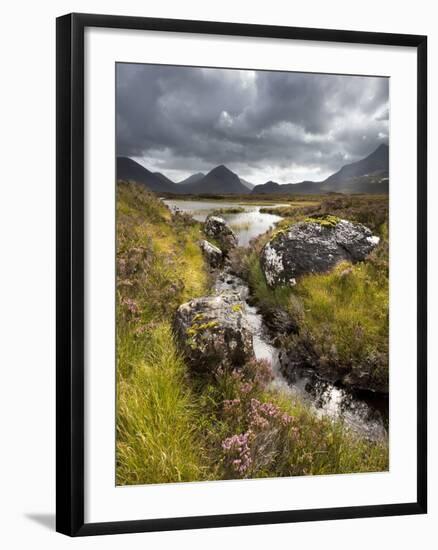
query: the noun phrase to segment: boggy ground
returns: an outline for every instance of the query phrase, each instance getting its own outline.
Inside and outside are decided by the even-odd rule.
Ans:
[[[165,205],[152,194],[133,184],[119,183],[117,193],[117,485],[225,479],[378,471],[388,469],[388,448],[386,442],[370,442],[350,432],[339,422],[317,417],[308,406],[272,389],[270,368],[265,362],[251,360],[241,369],[217,369],[202,375],[191,372],[175,342],[172,327],[175,313],[179,305],[195,297],[206,295],[211,291],[212,279],[197,242],[203,237],[201,225],[184,215],[172,215]],[[274,301],[293,313],[296,308],[287,291],[271,294],[263,285],[255,266],[254,257],[241,255],[240,270],[244,264],[259,303]]]

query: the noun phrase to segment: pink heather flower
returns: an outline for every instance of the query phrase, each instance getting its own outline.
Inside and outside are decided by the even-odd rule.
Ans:
[[[249,394],[252,390],[254,386],[251,382],[244,382],[240,385],[240,389],[241,393],[245,394]]]
[[[231,412],[239,406],[241,402],[240,403],[240,399],[233,399],[231,400],[224,400],[223,404],[225,413],[226,412]]]
[[[251,467],[252,463],[251,453],[249,444],[250,432],[246,432],[241,434],[237,434],[225,439],[222,443],[222,447],[228,460],[234,471],[241,475],[245,475]]]
[[[270,421],[277,421],[286,426],[293,422],[293,418],[289,415],[281,411],[277,406],[272,403],[262,403],[256,399],[252,398],[250,404],[250,409],[248,415],[249,424],[260,429],[265,429],[270,425]]]
[[[135,315],[139,313],[139,309],[138,305],[136,301],[130,298],[126,297],[124,297],[122,301],[124,305],[126,305],[128,310],[131,314]]]
[[[231,371],[231,376],[235,381],[239,381],[242,380],[243,377],[241,371],[240,373],[237,369],[233,369],[232,373]]]
[[[134,329],[134,332],[135,336],[140,336],[144,334],[147,330],[147,327],[144,325],[140,325]]]

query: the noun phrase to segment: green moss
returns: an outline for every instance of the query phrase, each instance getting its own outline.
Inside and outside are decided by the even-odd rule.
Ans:
[[[336,227],[336,226],[341,220],[342,219],[338,217],[333,215],[323,215],[325,216],[317,217],[308,217],[304,219],[304,222],[311,223],[315,223],[323,227]]]
[[[205,315],[202,313],[198,313],[196,314],[195,314],[192,320],[192,322],[196,322],[201,320],[204,319]]]
[[[192,323],[191,327],[188,328],[186,332],[188,336],[192,337],[195,336],[200,333],[214,328],[218,326],[219,325],[218,321],[214,320],[208,322],[199,324],[196,323]]]

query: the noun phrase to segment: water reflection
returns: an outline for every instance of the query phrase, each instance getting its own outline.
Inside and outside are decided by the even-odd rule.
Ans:
[[[317,413],[321,415],[325,415],[335,419],[343,419],[349,427],[373,439],[386,437],[388,426],[388,398],[380,394],[364,393],[356,393],[319,378],[313,373],[299,369],[293,375],[288,377],[289,384],[300,397],[310,402]]]
[[[280,216],[260,212],[261,205],[250,205],[242,203],[217,201],[206,201],[184,200],[179,199],[171,200],[165,199],[165,204],[173,210],[178,210],[189,214],[196,220],[201,222],[205,221],[206,217],[219,209],[235,207],[243,208],[245,212],[235,213],[225,213],[220,215],[230,226],[236,234],[239,246],[248,246],[250,240],[264,233],[273,227],[276,223],[282,219]],[[279,204],[271,207],[282,206]]]

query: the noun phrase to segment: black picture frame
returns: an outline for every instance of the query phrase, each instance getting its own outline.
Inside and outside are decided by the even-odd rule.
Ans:
[[[426,339],[427,259],[426,255],[427,207],[426,173],[427,159],[427,37],[423,36],[215,22],[102,15],[73,13],[57,18],[57,100],[56,105],[57,127],[56,175],[57,181],[57,353],[56,389],[57,395],[56,453],[57,467],[56,530],[70,536],[77,536],[248,525],[416,514],[427,513],[427,402]],[[417,254],[417,343],[417,497],[415,502],[319,509],[169,518],[99,523],[84,523],[84,41],[85,27],[99,27],[252,37],[263,37],[299,40],[410,47],[416,49],[418,66],[417,75],[417,197],[418,231]]]

